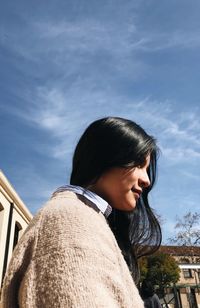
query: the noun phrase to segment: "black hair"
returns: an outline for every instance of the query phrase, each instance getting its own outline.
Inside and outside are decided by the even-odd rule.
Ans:
[[[153,286],[151,282],[145,279],[145,280],[142,281],[141,287],[140,289],[141,297],[144,299],[149,298],[147,297],[152,297],[154,295],[155,291]]]
[[[108,219],[109,224],[115,236],[119,246],[129,267],[131,273],[136,283],[139,281],[139,269],[137,259],[142,256],[150,254],[159,248],[161,241],[161,231],[159,223],[153,211],[149,206],[148,195],[155,182],[156,176],[156,172],[157,158],[159,150],[153,137],[148,135],[141,126],[130,120],[117,117],[107,117],[94,122],[85,130],[76,147],[73,158],[73,166],[70,180],[70,184],[74,185],[78,185],[86,188],[90,185],[95,183],[102,175],[106,171],[114,167],[121,167],[125,168],[134,167],[141,165],[145,162],[147,156],[150,155],[150,163],[148,169],[148,174],[150,181],[150,186],[144,189],[137,203],[137,207],[130,212],[113,209]]]

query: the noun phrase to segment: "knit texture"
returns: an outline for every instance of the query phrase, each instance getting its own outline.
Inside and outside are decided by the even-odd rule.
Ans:
[[[140,297],[137,289],[132,279],[125,261],[123,257],[113,234],[103,214],[99,210],[94,210],[93,205],[89,201],[82,197],[81,199],[73,192],[66,191],[57,194],[51,199],[47,203],[32,220],[15,249],[4,280],[3,292],[2,296],[3,302],[3,308],[37,308],[49,307],[62,308],[66,307],[81,308],[105,307],[108,308],[143,308],[143,302]]]

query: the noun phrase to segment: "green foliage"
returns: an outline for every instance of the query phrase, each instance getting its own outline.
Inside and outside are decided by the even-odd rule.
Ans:
[[[143,258],[139,259],[140,275],[140,280],[142,281],[146,278],[148,270],[147,257],[141,257]]]
[[[172,284],[177,282],[179,280],[179,276],[180,270],[177,263],[173,257],[167,254],[158,252],[150,256],[141,258],[140,262],[139,260],[141,275],[141,280],[146,279],[150,280],[154,286],[156,286],[161,289],[165,286],[168,286]]]

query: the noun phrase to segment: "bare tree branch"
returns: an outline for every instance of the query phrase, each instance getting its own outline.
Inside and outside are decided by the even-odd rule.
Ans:
[[[169,238],[168,240],[171,244],[175,244],[181,246],[198,246],[200,243],[200,213],[197,212],[193,213],[189,211],[182,218],[178,217],[175,218],[177,222],[175,226],[175,229],[179,229],[178,230],[173,238]]]

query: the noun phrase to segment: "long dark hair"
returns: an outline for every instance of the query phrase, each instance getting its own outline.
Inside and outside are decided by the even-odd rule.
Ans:
[[[113,209],[108,219],[109,224],[115,236],[119,246],[129,267],[132,276],[136,283],[139,281],[139,269],[137,261],[139,257],[152,253],[159,248],[161,241],[161,231],[159,223],[155,215],[149,205],[148,199],[148,195],[155,182],[156,174],[157,157],[159,151],[154,138],[150,136],[137,124],[133,121],[117,117],[107,117],[93,122],[85,131],[79,141],[74,152],[72,172],[70,182],[73,185],[78,185],[86,188],[90,185],[95,183],[101,176],[104,172],[114,167],[122,167],[124,168],[135,167],[144,163],[148,154],[150,157],[150,164],[148,168],[148,174],[150,181],[150,186],[144,189],[137,203],[137,208],[130,212]]]
[[[143,279],[140,290],[141,296],[144,300],[145,299],[149,297],[152,297],[153,296],[155,292],[154,287],[151,282],[145,279],[144,281]]]

